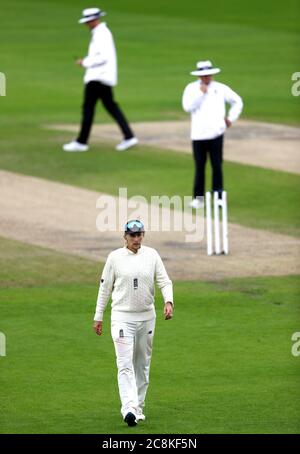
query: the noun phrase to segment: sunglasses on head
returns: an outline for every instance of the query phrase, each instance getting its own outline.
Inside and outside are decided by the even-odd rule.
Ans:
[[[138,220],[131,220],[133,221],[128,221],[128,222],[125,226],[125,233],[131,233],[144,232],[144,226],[142,222]]]

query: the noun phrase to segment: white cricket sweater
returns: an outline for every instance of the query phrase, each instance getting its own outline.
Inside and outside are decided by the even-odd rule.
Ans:
[[[112,304],[111,319],[121,321],[139,321],[150,320],[156,316],[154,304],[155,286],[155,279],[163,295],[164,302],[173,302],[173,288],[172,283],[168,276],[160,256],[155,249],[142,245],[136,254],[125,247],[113,251],[109,254],[102,273],[99,290],[94,321],[103,321],[103,314],[111,295],[112,297]]]
[[[187,85],[184,91],[182,101],[183,109],[187,112],[191,113],[191,140],[206,140],[213,139],[221,135],[225,132],[226,128],[225,118],[226,114],[226,103],[230,104],[230,108],[227,117],[232,123],[239,117],[243,107],[243,103],[241,97],[225,84],[213,81],[209,84],[207,92],[203,93],[200,89],[201,82],[198,80]]]
[[[117,83],[117,59],[114,41],[111,32],[104,22],[102,22],[90,31],[92,36],[89,46],[88,55],[83,60],[82,65],[86,70],[84,77],[84,83],[86,84],[91,81],[98,81],[109,86],[115,86]]]

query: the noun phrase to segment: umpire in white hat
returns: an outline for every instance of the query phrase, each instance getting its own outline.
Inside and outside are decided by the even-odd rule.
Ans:
[[[111,327],[111,333],[113,340],[117,359],[119,392],[122,405],[121,410],[124,421],[130,426],[135,426],[137,422],[145,419],[144,409],[146,394],[148,388],[151,356],[156,317],[154,303],[155,279],[162,293],[164,301],[164,317],[167,321],[173,317],[173,288],[172,283],[168,276],[161,258],[155,249],[141,245],[145,232],[143,223],[139,220],[131,220],[126,223],[124,231],[125,246],[115,250],[109,254],[102,273],[94,321],[94,329],[97,335],[102,335],[103,314],[109,299],[112,294]]]
[[[193,191],[194,198],[191,203],[192,208],[201,208],[203,203],[200,197],[204,196],[205,188],[205,166],[208,152],[212,167],[212,190],[221,193],[223,190],[223,174],[222,170],[223,152],[223,136],[225,131],[240,115],[243,107],[243,103],[241,97],[225,84],[213,80],[213,76],[221,71],[219,68],[214,67],[210,61],[198,61],[196,70],[192,71],[191,75],[196,76],[200,79],[188,84],[184,91],[182,101],[183,109],[187,112],[191,114],[191,136],[195,165],[195,177]],[[231,105],[227,115],[226,113],[226,104]]]
[[[134,135],[122,111],[114,99],[112,87],[117,84],[117,60],[115,47],[113,37],[105,22],[101,22],[101,18],[107,13],[98,8],[88,8],[83,10],[82,17],[79,21],[80,24],[86,24],[91,31],[91,40],[89,45],[88,54],[85,58],[78,59],[76,63],[85,69],[84,81],[85,87],[82,119],[80,132],[77,139],[63,146],[64,151],[73,152],[88,151],[88,141],[93,121],[96,103],[100,98],[105,108],[118,124],[123,134],[124,138],[116,148],[119,152],[125,150],[137,144],[138,140]]]

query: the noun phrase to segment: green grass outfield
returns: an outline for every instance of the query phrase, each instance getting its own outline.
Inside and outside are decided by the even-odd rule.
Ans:
[[[204,4],[193,0],[153,1],[148,4],[139,0],[104,0],[99,3],[109,13],[105,19],[113,31],[118,49],[119,73],[118,99],[132,120],[176,118],[182,115],[181,96],[186,83],[195,79],[189,74],[199,59],[210,59],[223,70],[218,79],[232,86],[245,100],[244,117],[284,123],[299,123],[299,99],[291,96],[292,74],[299,70],[299,33],[300,13],[297,0],[288,0],[283,4],[278,0],[253,0],[247,3],[236,0],[223,1],[219,0]],[[13,116],[14,120],[28,123],[77,121],[81,97],[83,71],[73,65],[74,58],[85,55],[89,39],[89,33],[85,26],[78,25],[77,21],[85,4],[81,1],[26,0],[26,9],[22,0],[2,0],[2,7],[5,11],[0,20],[0,71],[7,75],[7,97],[1,100],[5,114],[1,118],[6,121],[8,116]]]
[[[162,319],[162,298],[157,292],[157,326],[155,338],[150,383],[146,408],[147,420],[129,431],[136,433],[299,433],[299,383],[300,361],[291,354],[291,334],[298,330],[299,306],[297,309],[299,284],[294,276],[281,278],[233,279],[217,283],[193,282],[175,282],[175,290],[177,305],[174,319],[168,323]],[[0,240],[1,253],[0,268],[5,270],[0,290],[1,330],[7,335],[7,357],[0,357],[0,396],[1,400],[0,433],[128,433],[129,429],[122,421],[117,387],[114,349],[110,334],[109,310],[106,314],[103,335],[100,339],[92,330],[92,324],[100,267],[97,263],[6,240]]]
[[[147,410],[147,421],[133,430],[138,433],[300,433],[299,358],[291,356],[292,334],[299,329],[299,277],[229,279],[218,283],[194,282],[175,282],[176,313],[172,322],[166,322],[158,315]],[[109,332],[109,312],[105,313],[105,334],[99,339],[91,330],[101,264],[6,240],[0,239],[0,331],[7,335],[7,356],[0,359],[0,433],[129,433],[120,416],[113,347]],[[189,118],[181,109],[181,94],[186,84],[194,79],[188,75],[198,59],[209,58],[223,70],[219,78],[240,93],[245,102],[244,118],[299,125],[299,98],[291,97],[291,74],[299,70],[299,9],[296,1],[253,1],[246,5],[236,0],[206,4],[192,0],[167,2],[163,0],[154,0],[150,3],[134,0],[102,0],[99,5],[109,13],[107,20],[115,35],[118,51],[120,84],[116,89],[117,98],[131,121]],[[0,19],[0,71],[7,76],[7,97],[0,97],[0,168],[115,194],[120,186],[128,187],[129,195],[190,195],[193,176],[192,156],[141,147],[120,155],[108,144],[96,144],[88,154],[68,155],[61,151],[61,144],[71,139],[71,134],[43,129],[44,125],[61,122],[72,123],[79,121],[82,90],[82,71],[74,66],[73,59],[85,53],[89,38],[86,28],[76,24],[82,8],[88,6],[80,1],[39,1],[3,0],[2,7],[5,12]],[[299,176],[240,164],[225,163],[225,180],[230,199],[229,206],[230,221],[257,228],[299,236]],[[111,121],[99,106],[96,121]],[[157,307],[163,304],[158,296]]]

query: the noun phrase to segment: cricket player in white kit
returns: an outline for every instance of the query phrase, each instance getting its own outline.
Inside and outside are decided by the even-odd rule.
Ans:
[[[102,328],[103,314],[109,299],[112,295],[111,326],[111,333],[115,348],[117,360],[119,392],[122,406],[121,412],[125,422],[130,426],[135,426],[138,420],[145,420],[143,410],[145,403],[145,398],[149,382],[149,374],[156,315],[154,304],[155,279],[162,293],[164,301],[164,316],[166,320],[171,319],[173,314],[173,287],[158,252],[154,249],[142,245],[145,230],[142,222],[138,220],[126,222],[124,237],[126,245],[110,253],[105,264],[102,274],[94,319],[94,329],[97,335],[102,335]]]

